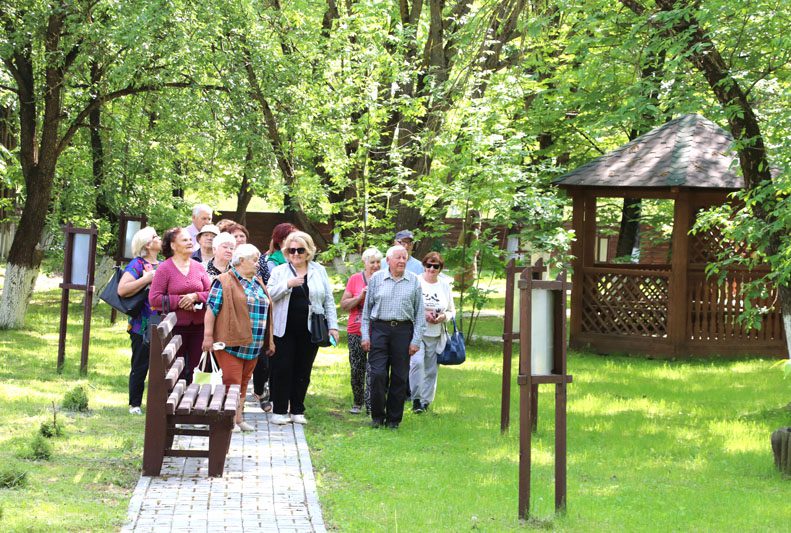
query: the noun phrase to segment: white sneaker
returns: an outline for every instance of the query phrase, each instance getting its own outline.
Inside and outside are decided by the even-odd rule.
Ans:
[[[279,425],[283,425],[291,423],[291,419],[288,415],[276,414],[272,414],[270,420],[271,423]]]
[[[304,414],[291,414],[291,420],[293,423],[300,424],[304,425],[308,423],[308,422]]]
[[[243,421],[238,424],[238,426],[242,432],[248,432],[255,431],[255,427],[245,421]]]
[[[135,407],[130,407],[129,410],[129,414],[138,415],[142,415],[142,412],[141,407],[137,406]]]

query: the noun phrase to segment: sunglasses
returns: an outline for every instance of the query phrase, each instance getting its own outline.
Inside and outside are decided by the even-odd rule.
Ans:
[[[399,240],[398,243],[404,246],[410,246],[414,244],[414,242],[410,240]]]
[[[294,255],[301,255],[305,253],[307,248],[301,247],[297,248],[288,248],[288,250],[289,254]]]
[[[442,268],[443,267],[439,264],[432,263],[428,263],[423,266],[428,269],[441,270]]]

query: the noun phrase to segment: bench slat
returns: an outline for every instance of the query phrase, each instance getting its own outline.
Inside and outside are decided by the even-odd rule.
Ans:
[[[163,319],[157,327],[157,331],[161,341],[163,341],[168,338],[171,334],[176,324],[177,318],[175,312],[171,312]]]
[[[174,335],[170,341],[163,351],[162,356],[164,360],[165,369],[169,368],[175,359],[178,352],[182,344],[182,339],[181,335]]]
[[[208,414],[218,414],[222,412],[224,402],[226,394],[226,387],[223,385],[216,385],[213,392],[212,396],[211,401],[207,410]]]
[[[177,406],[187,387],[186,381],[182,379],[177,382],[169,396],[167,401],[167,405],[166,412],[171,415],[175,414]]]
[[[202,384],[195,405],[193,409],[193,413],[201,415],[205,414],[209,403],[211,398],[212,385],[208,384]]]
[[[193,406],[198,394],[200,385],[194,383],[189,385],[182,398],[177,408],[176,413],[181,415],[182,414],[191,414]]]
[[[238,404],[240,393],[240,385],[235,385],[229,386],[223,408],[223,414],[235,413]]]
[[[185,364],[183,357],[178,357],[175,362],[167,373],[165,379],[166,385],[168,390],[171,390],[176,384],[181,373],[184,368]]]

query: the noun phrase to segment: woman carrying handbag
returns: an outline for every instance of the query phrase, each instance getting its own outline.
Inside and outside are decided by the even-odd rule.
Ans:
[[[155,229],[149,226],[137,231],[133,236],[131,246],[134,257],[126,267],[118,285],[117,294],[124,299],[147,289],[154,279],[154,274],[159,262],[157,257],[162,247],[162,243]],[[129,413],[136,415],[142,414],[141,406],[145,383],[149,365],[149,344],[146,339],[145,335],[151,316],[155,314],[146,298],[139,314],[133,317],[129,316],[128,328],[132,349],[131,368],[129,376]]]
[[[276,424],[286,424],[290,422],[307,424],[304,402],[310,381],[310,376],[319,345],[312,340],[312,334],[318,334],[317,325],[321,325],[328,342],[338,342],[338,330],[337,315],[331,286],[325,268],[313,261],[316,249],[311,237],[303,232],[297,231],[290,234],[283,242],[283,251],[289,262],[276,267],[271,273],[268,285],[274,304],[274,332],[276,352],[271,359],[270,396],[273,403],[273,413],[271,421]]]

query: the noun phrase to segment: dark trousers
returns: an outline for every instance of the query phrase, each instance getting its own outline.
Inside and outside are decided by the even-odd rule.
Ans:
[[[413,333],[413,325],[408,322],[393,326],[388,323],[372,321],[370,332],[370,350],[368,358],[371,378],[371,416],[374,421],[400,423],[403,416],[404,403],[407,392],[407,382],[409,371],[409,347]]]
[[[182,339],[182,345],[177,355],[185,357],[185,368],[179,379],[185,379],[189,385],[192,381],[194,368],[198,365],[201,356],[204,330],[203,323],[197,324],[178,326],[174,326],[173,335],[181,335]]]
[[[142,335],[133,332],[129,332],[132,349],[131,367],[129,377],[129,407],[141,407],[145,383],[149,367],[149,344],[144,343]]]
[[[254,393],[260,397],[264,393],[265,383],[269,380],[270,372],[269,357],[263,353],[264,349],[262,346],[262,352],[258,359],[258,363],[255,368],[253,375]]]
[[[283,337],[275,337],[275,355],[270,358],[270,399],[273,403],[273,414],[304,414],[305,410],[304,402],[308,388],[313,364],[319,347],[310,341],[310,334],[305,323],[301,328],[293,327],[289,322]]]

